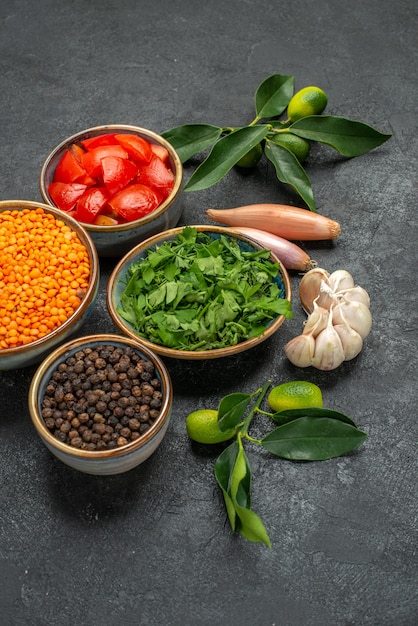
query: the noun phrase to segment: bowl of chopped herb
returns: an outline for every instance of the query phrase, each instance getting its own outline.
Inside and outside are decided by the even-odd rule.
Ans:
[[[272,252],[250,238],[227,227],[199,225],[174,228],[149,238],[135,247],[118,262],[110,276],[107,288],[107,306],[114,323],[123,334],[136,340],[162,356],[187,360],[210,359],[229,356],[249,349],[271,337],[287,318],[291,318],[291,284],[286,270]]]
[[[157,450],[167,431],[171,415],[172,399],[172,384],[167,369],[158,356],[147,348],[126,337],[110,334],[79,337],[60,346],[40,363],[32,379],[28,396],[29,411],[34,427],[47,449],[63,463],[83,473],[98,475],[110,475],[124,473],[143,463]]]
[[[10,370],[30,366],[39,362],[58,345],[67,340],[79,330],[94,308],[98,292],[99,280],[99,262],[96,249],[88,233],[72,218],[49,206],[31,201],[10,200],[0,202],[0,370]]]

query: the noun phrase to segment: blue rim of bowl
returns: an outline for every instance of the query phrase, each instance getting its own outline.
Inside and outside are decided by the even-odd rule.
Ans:
[[[103,334],[98,335],[89,335],[68,341],[57,348],[39,365],[31,381],[28,396],[29,412],[33,423],[39,435],[51,446],[68,455],[89,459],[117,458],[131,453],[151,440],[163,427],[170,415],[173,396],[173,390],[171,380],[167,368],[156,354],[138,342],[127,337],[114,334]],[[110,344],[133,348],[142,357],[154,363],[156,375],[162,385],[163,402],[160,414],[149,430],[136,440],[114,449],[99,451],[89,451],[72,447],[54,437],[45,424],[39,408],[43,397],[43,390],[57,366],[82,348],[95,346],[99,344],[104,345]]]
[[[0,358],[27,352],[31,349],[40,347],[42,344],[58,338],[66,333],[76,319],[82,316],[88,309],[95,297],[98,291],[100,275],[100,268],[98,254],[95,246],[90,236],[81,223],[54,207],[37,202],[22,200],[0,201],[0,213],[6,210],[18,210],[42,208],[44,211],[54,215],[57,219],[61,220],[70,226],[77,234],[88,252],[91,269],[91,278],[87,292],[81,303],[74,313],[60,326],[47,335],[28,344],[0,350]]]
[[[106,297],[107,308],[114,323],[123,334],[139,342],[161,356],[177,359],[192,360],[212,359],[229,356],[245,351],[264,341],[275,333],[285,320],[284,315],[279,315],[266,326],[266,330],[260,335],[227,347],[201,351],[189,351],[172,349],[152,342],[136,334],[134,330],[126,321],[121,319],[116,310],[115,296],[122,280],[127,274],[127,268],[124,273],[124,267],[129,265],[135,260],[144,256],[149,248],[153,248],[164,241],[172,239],[186,227],[180,226],[163,232],[148,238],[136,246],[119,261],[111,273],[108,283]],[[232,236],[240,241],[248,249],[266,249],[259,242],[228,227],[208,225],[195,225],[190,227],[209,234],[214,237],[220,237],[221,235]],[[284,290],[283,298],[291,301],[292,291],[289,275],[275,254],[270,251],[270,260],[280,265],[279,274],[276,280]]]
[[[153,131],[144,128],[131,125],[121,124],[110,124],[101,126],[93,127],[80,131],[68,137],[56,146],[50,153],[45,160],[41,168],[39,181],[40,191],[44,202],[53,207],[57,208],[50,197],[47,189],[48,185],[46,181],[48,168],[58,157],[61,153],[71,145],[82,139],[108,134],[118,131],[122,133],[133,133],[142,135],[157,145],[161,145],[168,150],[174,169],[175,181],[173,189],[169,196],[152,212],[144,217],[125,224],[118,224],[110,227],[101,225],[89,224],[82,222],[78,223],[92,232],[105,232],[110,230],[113,232],[122,232],[131,230],[151,222],[167,211],[170,206],[174,203],[182,191],[183,175],[183,167],[179,156],[171,144],[164,138]]]

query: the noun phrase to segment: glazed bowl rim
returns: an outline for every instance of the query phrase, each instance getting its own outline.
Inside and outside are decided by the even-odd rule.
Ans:
[[[61,220],[68,225],[76,232],[88,253],[91,266],[89,286],[85,295],[80,304],[71,316],[57,328],[43,337],[25,345],[17,346],[0,350],[0,360],[4,357],[16,356],[17,355],[27,353],[65,334],[74,323],[83,316],[94,299],[99,282],[100,276],[100,267],[98,254],[95,246],[89,234],[83,226],[73,218],[55,207],[39,202],[23,200],[0,200],[0,213],[9,210],[20,210],[41,208],[45,211],[54,215],[57,219]]]
[[[109,313],[114,323],[123,334],[139,342],[161,356],[177,359],[192,360],[212,359],[229,356],[245,351],[263,342],[275,333],[283,323],[286,318],[282,315],[278,315],[266,328],[262,334],[233,345],[211,350],[200,350],[194,351],[178,350],[159,345],[139,336],[121,319],[116,310],[113,299],[114,292],[124,270],[139,254],[144,253],[146,249],[166,240],[172,239],[186,227],[195,228],[202,232],[211,232],[230,236],[241,240],[257,249],[268,249],[251,237],[236,231],[231,227],[212,225],[192,225],[176,227],[159,233],[148,238],[137,245],[121,258],[112,271],[108,281],[106,292],[106,302]],[[285,298],[290,301],[292,297],[292,289],[289,275],[286,269],[275,254],[269,250],[271,261],[279,263],[279,271],[285,287]]]
[[[113,131],[118,130],[135,133],[139,135],[143,134],[152,139],[154,143],[161,145],[167,149],[173,161],[175,167],[174,176],[174,185],[170,194],[157,208],[147,215],[141,218],[123,224],[109,225],[101,225],[77,222],[87,230],[93,233],[122,233],[126,231],[130,231],[152,222],[166,212],[176,200],[182,191],[183,175],[183,168],[182,163],[178,154],[172,145],[164,138],[154,131],[141,127],[125,124],[106,124],[88,128],[73,134],[60,142],[48,155],[42,165],[39,180],[40,191],[44,202],[56,209],[57,208],[50,197],[46,185],[46,175],[48,167],[56,155],[62,150],[79,140],[85,135],[89,133],[108,134]]]
[[[136,451],[152,440],[165,425],[170,416],[173,397],[173,386],[167,368],[158,356],[151,350],[128,337],[111,333],[86,335],[69,341],[57,348],[44,359],[35,372],[30,384],[28,396],[29,413],[37,432],[46,443],[58,451],[67,455],[87,460],[99,460],[123,457]],[[88,344],[113,344],[115,343],[131,347],[153,362],[164,389],[162,406],[160,414],[148,430],[137,439],[122,446],[109,450],[92,451],[75,448],[55,438],[46,426],[39,410],[38,393],[47,373],[66,358],[66,352],[70,356]]]

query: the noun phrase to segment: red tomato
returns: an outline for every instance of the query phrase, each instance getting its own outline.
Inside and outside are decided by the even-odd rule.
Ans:
[[[127,221],[132,221],[140,218],[152,212],[160,203],[158,196],[153,190],[146,186],[138,183],[129,185],[124,189],[110,199],[108,203],[117,214]]]
[[[95,219],[93,223],[97,225],[106,226],[112,225],[116,225],[118,224],[118,220],[102,213],[95,218]]]
[[[116,156],[122,158],[128,158],[128,154],[121,145],[105,145],[103,146],[99,146],[88,151],[82,156],[82,164],[88,174],[92,177],[96,179],[100,177],[102,172],[101,167],[101,159],[108,156]]]
[[[88,176],[87,172],[77,158],[76,158],[71,150],[66,150],[63,156],[59,162],[54,174],[53,182],[59,182],[70,183],[79,182],[84,183],[84,182]]]
[[[84,153],[85,151],[80,145],[76,144],[72,144],[69,148],[69,149],[72,154],[76,159],[78,161],[81,163],[81,157]]]
[[[101,159],[102,176],[103,182],[110,194],[113,195],[122,190],[136,176],[138,169],[136,165],[129,160],[113,156],[108,156]]]
[[[74,183],[52,182],[48,187],[48,192],[54,204],[60,209],[67,212],[72,210],[79,198],[83,195],[87,188],[86,184]]]
[[[157,156],[167,165],[169,164],[169,153],[167,149],[163,146],[158,144],[150,143],[151,147],[153,153]]]
[[[115,138],[115,133],[107,133],[109,134],[104,134],[82,140],[81,143],[86,150],[90,150],[100,146],[109,145],[113,145],[118,143]]]
[[[150,143],[146,140],[139,136],[131,134],[116,134],[115,137],[118,142],[128,153],[131,159],[140,164],[147,163],[151,160],[153,154]]]
[[[138,181],[152,188],[160,195],[161,199],[165,199],[170,193],[174,185],[174,176],[171,170],[163,163],[159,157],[154,155],[150,162],[140,168],[138,175]]]
[[[92,223],[107,203],[109,195],[107,191],[104,187],[92,187],[87,189],[77,202],[75,214],[75,219],[85,223]]]

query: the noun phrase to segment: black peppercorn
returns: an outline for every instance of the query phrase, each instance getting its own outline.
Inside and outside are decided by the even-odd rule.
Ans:
[[[90,348],[80,350],[60,364],[52,374],[46,386],[41,408],[45,424],[52,434],[61,441],[74,447],[91,451],[111,449],[124,445],[138,438],[151,427],[152,423],[158,418],[162,404],[161,382],[156,376],[155,368],[152,362],[140,357],[132,348],[119,348],[109,345],[102,345],[94,350]]]

